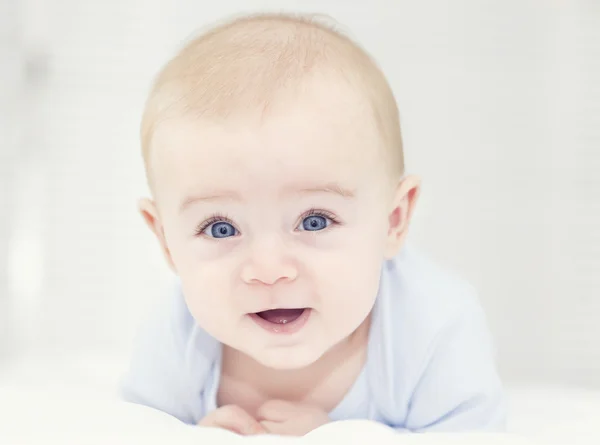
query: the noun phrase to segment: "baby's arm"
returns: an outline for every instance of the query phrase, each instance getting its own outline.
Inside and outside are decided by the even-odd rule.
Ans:
[[[502,386],[495,367],[492,344],[482,309],[473,303],[453,322],[439,332],[431,346],[427,359],[410,401],[410,406],[405,427],[411,431],[502,431],[505,427],[505,401]]]
[[[141,328],[134,343],[129,369],[121,385],[121,394],[126,401],[144,405],[164,412],[188,424],[194,423],[194,412],[198,409],[192,405],[190,382],[184,360],[186,344],[191,327],[187,325],[184,314],[179,306],[183,303],[173,296],[161,303],[153,315]]]

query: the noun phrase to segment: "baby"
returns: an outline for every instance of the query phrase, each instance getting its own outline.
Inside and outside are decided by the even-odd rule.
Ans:
[[[346,36],[313,19],[278,14],[243,17],[218,26],[186,45],[160,72],[147,102],[141,129],[144,160],[153,199],[140,202],[140,212],[158,240],[168,264],[178,277],[178,288],[141,333],[122,389],[127,400],[156,408],[190,424],[221,427],[242,434],[304,434],[328,422],[347,419],[371,419],[403,432],[499,430],[504,426],[505,405],[485,318],[472,288],[404,245],[419,192],[419,179],[404,173],[403,153],[397,106],[388,82],[371,58]]]

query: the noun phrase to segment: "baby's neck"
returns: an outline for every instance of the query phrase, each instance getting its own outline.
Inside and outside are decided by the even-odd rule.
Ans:
[[[332,348],[311,366],[295,370],[279,370],[266,367],[247,355],[224,345],[221,379],[217,401],[218,405],[236,404],[250,412],[255,411],[265,401],[274,399],[310,403],[316,404],[329,412],[340,402],[355,382],[365,364],[370,321],[368,318],[351,336]]]

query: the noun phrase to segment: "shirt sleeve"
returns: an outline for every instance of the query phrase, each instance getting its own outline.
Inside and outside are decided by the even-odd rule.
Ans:
[[[158,306],[154,314],[141,327],[134,342],[129,368],[122,380],[120,390],[122,398],[126,401],[157,409],[174,417],[185,423],[194,423],[194,416],[191,401],[193,391],[190,387],[185,360],[185,355],[189,321],[185,316],[185,311],[179,307],[183,302],[175,298],[171,298]]]
[[[418,381],[411,397],[407,416],[403,431],[423,432],[428,431],[490,431],[501,431],[505,430],[506,414],[506,404],[501,382],[497,373],[492,343],[482,308],[476,303],[469,308],[436,335],[430,347]]]

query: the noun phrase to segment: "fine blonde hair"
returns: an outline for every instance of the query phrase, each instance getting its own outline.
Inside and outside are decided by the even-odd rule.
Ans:
[[[315,71],[334,73],[365,94],[386,149],[388,169],[399,177],[404,173],[404,159],[397,104],[386,78],[369,54],[347,36],[331,25],[331,19],[325,16],[273,13],[237,17],[215,26],[188,42],[163,68],[155,79],[145,106],[141,126],[141,145],[147,173],[154,131],[160,122],[185,116],[214,119],[224,119],[237,112],[252,110],[265,112],[274,99],[285,90],[293,90]]]

